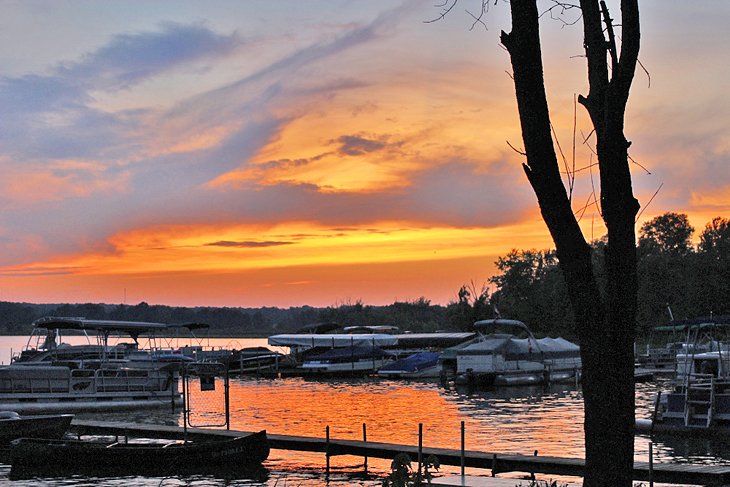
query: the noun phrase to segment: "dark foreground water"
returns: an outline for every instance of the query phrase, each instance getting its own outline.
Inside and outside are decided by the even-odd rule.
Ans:
[[[273,434],[298,435],[324,437],[327,425],[332,438],[361,439],[365,423],[368,440],[417,445],[419,424],[423,424],[424,446],[460,448],[460,423],[465,422],[466,449],[514,453],[577,457],[583,457],[582,422],[583,418],[581,389],[573,385],[509,388],[490,390],[447,387],[436,382],[406,382],[373,378],[317,380],[296,378],[278,379],[231,379],[231,428],[249,431],[264,429]],[[107,487],[125,485],[158,486],[195,486],[238,485],[274,486],[356,485],[377,486],[389,470],[390,460],[369,459],[369,477],[362,477],[362,458],[346,456],[332,457],[329,480],[325,476],[324,454],[273,450],[259,479],[233,478],[218,478],[214,475],[139,477],[128,476],[97,478],[70,475],[13,481],[11,485],[92,486]],[[705,440],[661,440],[654,444],[654,462],[685,462],[715,464],[730,464],[730,445],[721,442]],[[194,380],[191,389],[192,422],[196,426],[223,427],[223,401],[220,381],[215,392],[201,392]],[[158,424],[182,424],[182,415],[165,410],[77,415],[86,419],[129,421]],[[649,418],[658,384],[637,384],[637,416]],[[648,457],[648,439],[636,437],[636,459],[646,461]],[[0,463],[0,486],[9,481],[9,467]],[[469,474],[486,475],[489,471],[466,469]],[[441,472],[458,473],[458,467],[444,467]]]

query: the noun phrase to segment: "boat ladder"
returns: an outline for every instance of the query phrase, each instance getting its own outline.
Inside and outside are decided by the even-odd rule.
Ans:
[[[713,415],[715,407],[715,378],[710,374],[692,374],[692,378],[688,378],[685,389],[685,395],[684,420],[685,426],[689,426],[710,427],[713,422]]]

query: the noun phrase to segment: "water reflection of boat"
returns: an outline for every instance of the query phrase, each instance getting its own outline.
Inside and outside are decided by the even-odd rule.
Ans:
[[[127,475],[135,473],[149,473],[150,467],[159,467],[160,471],[168,473],[177,473],[181,470],[191,471],[213,467],[220,468],[231,466],[241,469],[253,470],[258,467],[269,457],[269,447],[266,431],[229,439],[188,442],[163,443],[145,442],[106,442],[60,439],[62,440],[21,438],[10,443],[10,457],[13,470],[29,472],[37,468],[50,465],[59,469],[68,468],[89,472],[99,471],[104,472],[117,469]]]
[[[580,350],[577,345],[562,338],[547,338],[536,339],[525,324],[517,320],[495,319],[476,322],[474,326],[479,333],[478,338],[471,343],[458,347],[451,353],[456,356],[456,382],[500,386],[513,385],[524,385],[579,380],[581,365]]]
[[[156,337],[167,335],[185,325],[171,325],[156,323],[88,320],[81,318],[62,318],[48,317],[35,321],[33,336],[45,336],[43,343],[36,348],[28,348],[25,354],[7,366],[0,366],[0,409],[34,413],[50,411],[61,412],[152,407],[167,407],[183,403],[178,387],[178,370],[185,357],[156,347]],[[87,345],[64,345],[61,333],[93,335],[98,342],[92,349]],[[130,337],[134,342],[121,345],[109,345],[110,337]],[[147,338],[148,348],[139,348],[139,337]]]
[[[0,444],[5,444],[15,439],[24,437],[31,438],[61,438],[69,428],[74,415],[69,414],[57,415],[46,415],[20,416],[16,411],[0,411]]]

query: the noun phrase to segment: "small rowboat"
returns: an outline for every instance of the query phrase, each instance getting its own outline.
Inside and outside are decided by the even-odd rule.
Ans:
[[[27,438],[18,439],[11,442],[10,456],[13,469],[27,472],[35,468],[46,469],[51,466],[60,470],[69,468],[82,471],[116,471],[132,474],[153,470],[173,474],[179,471],[204,470],[209,467],[253,470],[260,467],[269,454],[269,446],[265,430],[247,435],[228,439],[179,443],[134,443],[86,441],[82,440],[58,440]]]
[[[60,438],[64,435],[70,426],[73,416],[72,414],[51,415],[22,416],[13,411],[0,411],[0,444],[6,444],[15,439],[23,437]]]

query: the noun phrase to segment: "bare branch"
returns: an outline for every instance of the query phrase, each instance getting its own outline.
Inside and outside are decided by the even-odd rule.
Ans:
[[[663,186],[662,182],[660,185],[653,195],[650,199],[637,215],[635,218],[635,224],[640,219],[641,215],[644,211],[651,203],[653,200],[657,195]]]
[[[629,155],[627,155],[628,159],[633,163],[638,166],[642,169],[649,175],[653,174],[646,168],[642,165],[636,161]]]
[[[434,5],[438,8],[443,8],[439,16],[433,19],[422,21],[425,23],[433,23],[441,20],[445,18],[449,13],[456,5],[458,2],[458,0],[446,0],[441,4]]]
[[[571,173],[568,164],[567,160],[561,146],[556,132],[554,127],[552,123],[550,123],[550,127],[556,144],[565,168],[565,172],[568,177],[568,182],[569,192],[568,197],[569,201],[572,201],[573,183],[574,177]]]
[[[650,88],[651,84],[651,78],[650,74],[641,61],[637,58],[637,62],[647,76],[648,80],[648,88]]]
[[[517,153],[523,156],[527,156],[526,152],[517,149],[507,140],[506,142],[510,148]]]

